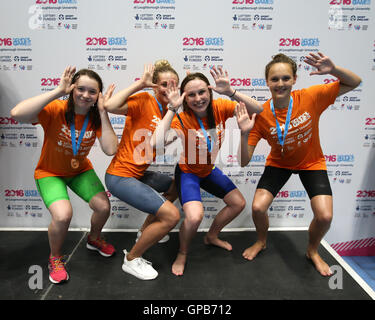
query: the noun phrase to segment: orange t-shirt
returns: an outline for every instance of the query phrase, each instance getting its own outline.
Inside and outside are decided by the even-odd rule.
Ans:
[[[113,158],[107,170],[107,173],[118,176],[140,178],[155,158],[155,153],[150,145],[150,141],[152,134],[161,120],[162,116],[158,104],[153,96],[146,92],[141,92],[129,97],[127,101],[128,108],[126,118],[125,126],[123,130],[122,137],[116,154]],[[165,107],[162,112],[165,113]]]
[[[271,166],[296,170],[326,170],[326,162],[320,145],[319,132],[319,119],[321,114],[329,105],[333,104],[338,94],[340,83],[337,81],[333,83],[321,85],[315,85],[305,89],[292,91],[291,95],[293,98],[293,108],[289,127],[284,146],[284,156],[281,155],[281,146],[278,139],[276,128],[276,122],[270,107],[270,100],[265,102],[263,112],[257,115],[255,124],[249,135],[248,142],[249,145],[255,146],[261,138],[265,138],[271,147],[271,151],[266,160],[266,166]],[[276,116],[281,127],[282,134],[284,134],[284,126],[288,108],[275,109]]]
[[[65,113],[67,109],[67,101],[61,100],[54,100],[45,107],[38,115],[38,123],[41,124],[44,130],[44,139],[40,158],[37,166],[35,170],[34,178],[38,179],[51,176],[73,176],[89,170],[93,168],[91,163],[87,156],[96,138],[101,136],[101,128],[95,130],[92,125],[90,120],[83,138],[77,155],[75,158],[79,160],[79,166],[76,170],[71,167],[71,160],[73,156],[70,127],[65,120]],[[75,118],[76,140],[79,137],[85,116],[76,114]]]
[[[212,106],[216,127],[217,128],[207,130],[208,126],[207,117],[201,119],[206,130],[208,136],[212,144],[211,154],[208,150],[207,143],[205,136],[196,117],[192,111],[179,113],[181,119],[184,125],[183,129],[177,117],[174,118],[170,127],[175,129],[182,140],[183,147],[183,151],[180,157],[179,165],[182,171],[186,173],[193,173],[200,177],[204,177],[210,174],[213,168],[214,157],[210,155],[216,153],[219,151],[221,144],[224,139],[224,132],[226,120],[234,115],[234,110],[237,102],[223,99],[212,100]]]

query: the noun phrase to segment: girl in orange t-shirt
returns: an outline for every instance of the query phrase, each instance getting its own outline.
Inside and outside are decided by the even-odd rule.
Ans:
[[[67,191],[67,186],[79,196],[88,203],[93,212],[91,220],[91,228],[87,243],[87,248],[98,252],[105,257],[111,256],[115,251],[114,247],[100,238],[101,231],[110,214],[110,204],[103,185],[93,169],[92,165],[87,156],[97,136],[102,150],[108,155],[112,155],[116,152],[118,142],[104,107],[104,101],[110,97],[114,88],[112,84],[103,98],[101,93],[103,86],[102,81],[98,74],[88,69],[83,69],[75,73],[76,69],[68,66],[61,77],[59,86],[51,91],[25,100],[21,102],[11,110],[11,116],[18,121],[26,123],[41,124],[44,130],[44,138],[41,156],[34,175],[39,192],[52,217],[48,230],[49,243],[51,251],[49,259],[49,278],[51,282],[58,283],[68,280],[69,276],[65,269],[61,251],[72,216],[72,208]],[[69,100],[57,100],[61,97],[69,94]]]
[[[204,210],[200,193],[200,187],[219,198],[223,199],[226,205],[216,216],[204,240],[206,244],[212,244],[228,250],[232,250],[231,244],[218,238],[218,235],[224,227],[240,214],[246,203],[241,193],[229,178],[218,168],[214,167],[215,157],[220,148],[226,120],[234,115],[234,111],[237,103],[226,99],[217,99],[213,100],[212,91],[225,95],[236,100],[251,113],[258,113],[262,111],[261,104],[249,97],[231,88],[227,72],[223,72],[220,67],[218,71],[214,66],[210,72],[214,79],[216,86],[212,87],[206,77],[201,73],[193,73],[186,76],[181,85],[180,94],[175,83],[170,84],[168,92],[169,102],[167,114],[159,124],[152,138],[151,144],[157,147],[164,144],[165,138],[170,140],[169,127],[175,129],[170,132],[176,131],[182,140],[184,150],[176,169],[175,178],[180,200],[185,216],[179,232],[180,246],[176,259],[172,266],[172,273],[178,276],[183,275],[190,244],[204,216]],[[173,116],[182,103],[185,111],[180,114],[181,121]]]
[[[326,168],[325,159],[319,142],[319,119],[322,112],[335,101],[336,97],[352,90],[360,84],[361,80],[357,75],[350,71],[335,65],[330,58],[321,53],[315,54],[311,53],[304,61],[317,69],[310,74],[320,75],[327,74],[337,77],[339,81],[329,84],[312,86],[306,89],[291,91],[296,81],[296,63],[290,58],[283,54],[276,55],[271,62],[267,64],[265,72],[266,81],[272,96],[264,105],[264,110],[256,119],[253,130],[247,112],[240,107],[237,111],[238,124],[241,131],[241,141],[240,150],[241,166],[245,166],[250,161],[258,141],[262,138],[266,139],[271,147],[270,153],[267,158],[264,172],[258,184],[254,197],[252,207],[252,214],[258,237],[256,243],[244,251],[243,255],[245,259],[252,260],[262,250],[266,248],[267,232],[269,225],[267,211],[274,198],[293,173],[299,174],[301,180],[309,196],[314,217],[309,227],[309,242],[306,255],[313,263],[320,274],[327,277],[332,274],[328,265],[322,259],[318,253],[318,247],[323,237],[329,229],[333,214],[332,194]]]
[[[152,65],[145,65],[142,78],[112,97],[106,104],[106,108],[109,112],[126,115],[126,121],[118,151],[108,168],[105,177],[105,182],[108,189],[114,196],[137,209],[149,214],[141,230],[141,234],[135,244],[129,252],[124,250],[125,255],[122,270],[142,280],[151,280],[158,276],[157,271],[142,256],[146,250],[154,244],[167,236],[168,232],[175,227],[180,218],[179,210],[173,204],[175,197],[173,178],[147,169],[154,159],[155,153],[149,143],[152,133],[165,114],[168,101],[166,94],[167,84],[172,81],[178,82],[178,74],[166,60],[161,60]],[[154,89],[154,95],[147,92],[136,93],[146,88]],[[163,191],[165,196],[160,195]]]

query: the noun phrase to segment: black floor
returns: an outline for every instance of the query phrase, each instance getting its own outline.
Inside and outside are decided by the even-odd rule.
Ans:
[[[106,258],[86,249],[86,232],[69,232],[65,245],[64,250],[70,257],[67,267],[70,277],[67,283],[59,285],[52,285],[48,279],[47,261],[49,250],[47,232],[0,232],[0,300],[94,300],[98,299],[113,300],[331,300],[372,300],[343,268],[343,289],[330,289],[329,278],[321,277],[305,257],[305,250],[307,243],[307,231],[284,232],[269,232],[268,248],[253,261],[247,261],[241,257],[243,250],[257,238],[255,232],[223,232],[222,237],[233,245],[233,252],[202,244],[204,233],[198,233],[193,242],[184,276],[176,277],[170,272],[178,247],[178,233],[172,232],[170,242],[155,245],[143,256],[152,262],[159,275],[157,279],[150,281],[142,281],[122,271],[123,249],[130,250],[134,242],[135,233],[105,233],[106,240],[116,247],[117,253],[114,257]],[[29,282],[34,273],[29,273],[29,268],[34,265],[41,266],[43,271],[42,289],[30,289]],[[322,246],[319,251],[324,260],[331,266],[339,264]]]

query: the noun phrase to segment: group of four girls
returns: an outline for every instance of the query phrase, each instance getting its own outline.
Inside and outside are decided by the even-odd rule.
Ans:
[[[48,230],[50,253],[48,265],[50,282],[57,283],[68,280],[61,250],[72,216],[72,207],[67,191],[67,187],[88,203],[92,211],[91,226],[86,247],[108,257],[115,253],[115,248],[101,237],[101,231],[110,214],[110,203],[104,187],[87,156],[96,138],[105,154],[113,157],[105,175],[105,183],[111,194],[135,208],[149,214],[139,232],[134,246],[125,255],[122,269],[142,280],[156,279],[158,272],[142,256],[152,245],[167,238],[169,232],[180,222],[180,211],[173,203],[178,197],[185,215],[179,230],[179,249],[172,267],[173,275],[183,275],[191,242],[204,216],[200,188],[223,200],[225,205],[216,216],[204,238],[204,242],[232,251],[231,244],[219,238],[220,231],[241,213],[246,203],[245,198],[229,178],[218,168],[214,166],[216,156],[222,143],[226,120],[235,116],[241,133],[239,157],[242,166],[248,165],[259,139],[266,139],[271,148],[252,203],[252,215],[258,238],[255,244],[243,251],[243,258],[251,260],[266,247],[268,224],[267,211],[274,198],[293,173],[298,174],[310,198],[313,216],[309,229],[309,239],[306,255],[313,263],[318,272],[324,276],[332,275],[329,267],[318,254],[318,246],[333,220],[332,194],[319,138],[319,116],[339,96],[355,88],[362,80],[350,71],[335,65],[330,58],[320,53],[308,55],[305,62],[315,68],[311,74],[329,74],[337,78],[337,82],[291,91],[297,77],[295,61],[282,54],[275,55],[266,67],[265,76],[272,98],[263,104],[232,88],[226,71],[213,67],[210,72],[216,85],[212,87],[203,73],[188,73],[179,86],[179,75],[166,60],[161,60],[152,65],[145,65],[142,77],[113,96],[114,85],[110,85],[104,95],[102,81],[95,72],[85,69],[76,72],[75,67],[67,67],[62,75],[60,83],[54,90],[22,101],[11,110],[11,116],[21,122],[40,124],[44,130],[44,140],[40,158],[34,176],[38,190],[52,217]],[[181,138],[183,150],[173,178],[147,169],[155,157],[155,150],[172,141],[177,137]],[[120,143],[109,120],[107,112],[127,116]],[[229,99],[213,99],[213,91]],[[302,116],[304,120],[295,126],[289,125]],[[154,95],[143,90],[152,88]],[[68,94],[68,100],[58,100]]]

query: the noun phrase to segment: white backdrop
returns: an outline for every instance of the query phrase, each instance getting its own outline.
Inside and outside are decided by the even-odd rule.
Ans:
[[[320,126],[322,147],[326,157],[330,180],[334,194],[334,219],[330,230],[325,239],[333,246],[361,239],[361,247],[374,254],[375,244],[375,113],[371,103],[375,98],[375,70],[374,1],[368,0],[130,0],[18,0],[0,2],[0,169],[1,179],[0,202],[0,228],[45,228],[49,224],[50,216],[37,192],[33,177],[33,172],[39,158],[43,135],[41,126],[20,124],[10,119],[9,110],[21,100],[54,89],[64,68],[68,65],[96,70],[102,77],[106,86],[113,82],[119,90],[129,85],[142,74],[144,63],[151,63],[158,59],[168,59],[183,79],[187,70],[204,72],[210,79],[209,69],[213,65],[222,66],[229,71],[232,86],[264,102],[270,97],[264,78],[264,67],[274,54],[282,52],[295,59],[299,67],[296,89],[335,80],[329,76],[308,76],[312,69],[301,60],[310,52],[323,51],[337,64],[352,70],[362,77],[363,82],[357,89],[341,97],[322,114]],[[239,139],[228,132],[218,164],[233,180],[247,199],[246,210],[226,228],[254,228],[250,211],[252,198],[269,150],[266,142],[259,143],[250,166],[240,169],[236,161],[236,144]],[[308,196],[298,178],[294,176],[282,190],[271,206],[269,213],[271,227],[308,227],[312,217]],[[105,227],[109,229],[137,229],[146,216],[110,195],[112,214]],[[71,228],[89,228],[90,210],[86,204],[71,193],[74,210]],[[207,228],[224,203],[203,191],[205,214],[201,227]],[[93,147],[89,156],[101,180],[111,159],[103,154],[98,146]],[[120,139],[126,117],[111,115],[112,123]],[[172,163],[155,165],[151,168],[173,175],[173,157],[165,156]],[[229,119],[228,128],[236,127],[235,120]],[[335,247],[340,253],[345,254],[343,248]]]

